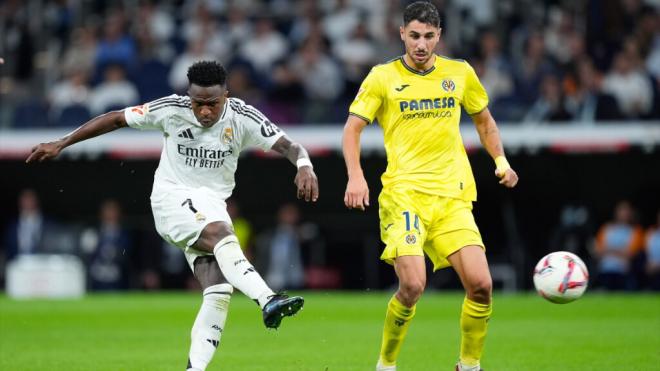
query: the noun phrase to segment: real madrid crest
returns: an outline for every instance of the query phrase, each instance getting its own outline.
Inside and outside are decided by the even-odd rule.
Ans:
[[[230,144],[233,140],[233,129],[230,127],[226,127],[228,128],[225,128],[221,137],[222,142],[225,144]]]

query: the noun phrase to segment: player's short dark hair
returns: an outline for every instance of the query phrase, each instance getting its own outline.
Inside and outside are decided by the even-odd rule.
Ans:
[[[428,24],[435,27],[440,27],[440,17],[437,9],[434,5],[429,2],[425,1],[417,1],[412,3],[405,8],[403,16],[404,22],[404,26],[408,25],[412,21],[416,20],[422,23]]]
[[[203,87],[209,87],[215,85],[225,86],[227,76],[227,72],[221,64],[215,61],[198,61],[189,67],[187,74],[188,79],[190,84],[194,84]]]

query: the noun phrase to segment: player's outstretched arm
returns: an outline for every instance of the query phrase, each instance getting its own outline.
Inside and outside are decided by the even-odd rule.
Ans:
[[[281,154],[285,157],[292,163],[296,165],[298,169],[294,182],[297,187],[297,195],[298,199],[303,199],[308,202],[316,202],[319,196],[319,189],[317,177],[313,170],[313,167],[308,154],[304,147],[298,143],[293,142],[285,135],[278,139],[272,147],[273,150]]]
[[[344,200],[345,205],[350,209],[357,208],[364,211],[369,204],[369,189],[360,164],[360,137],[364,127],[369,123],[357,116],[349,115],[343,131],[342,148],[348,175],[348,180]]]
[[[117,129],[127,126],[123,111],[113,111],[108,113],[95,117],[64,137],[52,142],[42,143],[32,148],[31,153],[25,162],[28,163],[39,161],[39,162],[56,157],[64,148],[81,141],[98,136]]]
[[[518,175],[511,167],[506,159],[497,125],[488,108],[486,108],[478,113],[471,116],[474,122],[482,144],[494,160],[496,165],[495,175],[501,179],[499,183],[509,188],[514,188],[518,181]]]

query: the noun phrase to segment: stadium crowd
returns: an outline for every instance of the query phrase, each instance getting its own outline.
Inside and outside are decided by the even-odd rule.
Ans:
[[[24,128],[39,127],[73,127],[102,112],[144,102],[173,92],[185,94],[187,82],[185,71],[194,60],[217,59],[230,69],[229,93],[257,107],[275,122],[286,124],[340,123],[345,119],[346,109],[371,66],[402,54],[398,28],[406,0],[346,0],[307,1],[303,0],[161,0],[125,1],[7,0],[0,3],[0,54],[6,62],[0,69],[0,127]],[[470,61],[490,95],[492,112],[499,121],[526,124],[556,121],[588,123],[616,120],[648,120],[655,123],[660,116],[660,18],[657,0],[521,0],[437,1],[444,27],[438,54]]]

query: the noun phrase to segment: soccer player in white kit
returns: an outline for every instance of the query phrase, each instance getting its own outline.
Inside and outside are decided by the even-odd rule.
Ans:
[[[236,98],[229,98],[226,83],[227,74],[223,66],[213,60],[194,63],[188,70],[189,87],[188,96],[171,95],[140,106],[129,107],[122,111],[113,111],[92,119],[61,139],[35,146],[26,162],[42,161],[53,158],[69,145],[127,126],[143,130],[162,130],[164,144],[159,165],[155,173],[151,204],[157,232],[166,240],[183,249],[190,266],[203,290],[203,302],[192,329],[187,370],[205,370],[217,347],[225,324],[230,298],[234,287],[258,303],[262,309],[264,323],[267,328],[278,328],[283,317],[295,314],[304,304],[303,298],[274,293],[245,257],[234,233],[225,202],[235,186],[234,176],[240,151],[247,148],[257,148],[279,152],[298,167],[295,181],[298,198],[313,202],[318,198],[318,182],[307,152],[300,144],[293,142],[277,127],[255,108]]]

